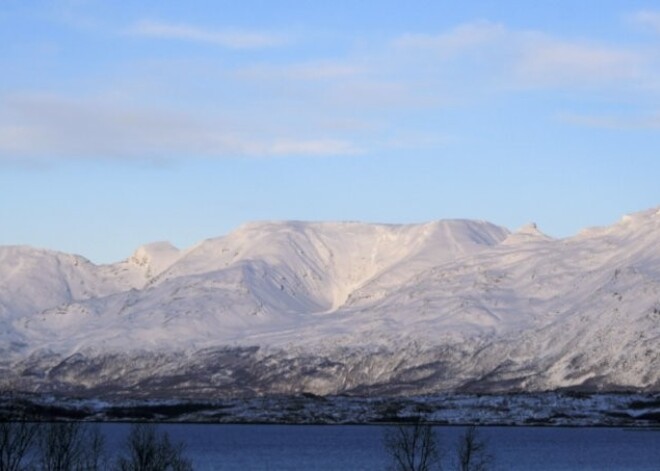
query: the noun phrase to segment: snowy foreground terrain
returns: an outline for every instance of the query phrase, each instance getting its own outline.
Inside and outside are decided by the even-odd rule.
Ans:
[[[96,266],[83,257],[21,246],[0,247],[0,392],[87,398],[127,398],[201,400],[308,394],[318,396],[422,396],[446,393],[501,393],[569,390],[585,392],[635,391],[649,393],[660,392],[660,208],[627,216],[610,227],[587,229],[569,239],[550,239],[531,224],[515,232],[481,221],[451,220],[415,225],[283,222],[246,224],[225,237],[206,240],[184,251],[162,242],[143,246],[124,262]]]

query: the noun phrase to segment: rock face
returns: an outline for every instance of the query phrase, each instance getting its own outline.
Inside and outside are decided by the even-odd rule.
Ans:
[[[611,227],[584,230],[576,237],[554,240],[531,224],[513,232],[483,221],[448,220],[417,225],[385,225],[348,223],[263,222],[244,225],[225,237],[210,239],[182,252],[164,242],[142,246],[125,262],[98,267],[82,257],[24,247],[0,247],[0,387],[6,391],[48,391],[84,395],[125,394],[151,397],[309,393],[320,394],[420,394],[447,391],[534,391],[565,388],[593,390],[660,389],[660,213],[657,209],[627,216]]]

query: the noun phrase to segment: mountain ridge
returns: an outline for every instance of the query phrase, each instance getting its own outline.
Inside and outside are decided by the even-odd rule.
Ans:
[[[15,246],[0,247],[0,369],[5,375],[0,388],[26,391],[127,392],[150,394],[264,394],[288,392],[416,394],[455,390],[506,391],[568,388],[660,390],[660,357],[655,347],[660,339],[660,209],[656,208],[626,216],[612,226],[588,229],[570,238],[551,239],[532,224],[513,232],[485,221],[449,220],[409,225],[344,222],[259,222],[245,224],[226,236],[208,239],[182,251],[165,242],[144,245],[125,261],[98,266],[79,256]]]

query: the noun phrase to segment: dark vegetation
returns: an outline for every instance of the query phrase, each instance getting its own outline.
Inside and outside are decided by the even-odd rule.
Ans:
[[[478,422],[483,425],[607,426],[630,427],[657,427],[660,423],[660,393],[599,394],[595,395],[578,391],[492,395],[469,395],[447,394],[412,397],[390,397],[318,396],[311,394],[235,398],[193,399],[131,399],[113,397],[100,399],[25,393],[3,394],[0,390],[0,420],[15,420],[20,417],[33,421],[122,421],[183,422],[305,424],[390,423],[407,423],[416,417],[436,425],[453,425]]]
[[[391,459],[394,471],[428,471],[440,466],[440,457],[439,442],[435,432],[431,426],[418,421],[411,425],[399,425],[387,429],[384,436],[384,445]]]
[[[438,435],[430,424],[429,425],[417,420],[412,423],[393,426],[385,431],[383,442],[390,459],[392,471],[427,471],[449,469],[459,471],[486,471],[491,468],[494,459],[489,450],[487,442],[483,439],[475,426],[468,427],[459,438],[451,453],[443,448]]]
[[[99,425],[79,422],[38,423],[25,421],[0,422],[0,471],[26,471],[30,470],[63,471],[193,471],[191,461],[186,457],[183,443],[173,443],[167,433],[159,430],[157,426],[149,423],[140,423],[132,426],[121,449],[114,455],[108,454]],[[398,471],[427,471],[447,469],[459,471],[488,471],[493,461],[487,445],[475,427],[467,428],[451,451],[445,450],[436,432],[431,425],[416,420],[412,423],[390,426],[384,434],[384,446],[391,459],[392,469]]]
[[[476,426],[469,426],[459,439],[457,446],[457,469],[460,471],[485,471],[490,468],[493,461],[493,455],[490,454],[487,443],[479,434]]]
[[[174,419],[183,415],[198,412],[211,410],[216,411],[223,408],[221,405],[214,405],[199,403],[179,403],[175,404],[150,404],[119,407],[119,406],[108,408],[105,415],[110,419],[147,420],[152,420],[156,419],[165,420]]]
[[[118,456],[110,456],[106,451],[103,436],[97,425],[78,422],[38,423],[23,421],[0,422],[0,471],[25,471],[38,469],[48,471],[189,471],[193,469],[190,461],[186,458],[183,444],[171,442],[167,433],[158,431],[154,424],[137,424],[133,426]]]
[[[127,439],[124,454],[118,459],[117,468],[122,471],[188,471],[193,469],[190,460],[185,458],[183,444],[172,444],[166,432],[159,433],[154,425],[147,424],[138,424],[133,426]]]

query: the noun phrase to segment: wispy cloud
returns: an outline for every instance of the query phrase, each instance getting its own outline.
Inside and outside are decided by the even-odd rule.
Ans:
[[[535,109],[552,117],[569,101],[548,107],[550,92],[572,92],[551,95],[565,101],[575,96],[600,103],[660,96],[658,63],[652,48],[628,43],[613,44],[592,38],[573,38],[545,32],[512,28],[500,23],[475,21],[430,34],[407,33],[392,37],[389,41],[363,39],[349,47],[317,50],[316,55],[288,53],[254,62],[248,54],[229,64],[218,60],[215,52],[190,58],[174,57],[145,64],[121,72],[121,80],[100,82],[95,97],[27,95],[0,96],[0,156],[106,157],[115,159],[250,156],[323,156],[368,153],[394,148],[444,145],[433,136],[455,133],[448,117],[456,109],[488,109],[489,100],[520,96],[536,100]],[[145,37],[202,42],[229,48],[263,48],[284,44],[288,38],[268,33],[211,30],[189,25],[141,20],[127,31]],[[625,120],[596,116],[565,115],[562,121],[578,126],[625,128],[657,128],[657,121],[647,117]],[[637,13],[639,22],[652,25],[655,13]],[[124,91],[116,101],[101,98],[103,91]],[[436,121],[444,123],[437,129],[423,124]],[[393,139],[393,131],[413,138]],[[628,106],[639,111],[647,108]]]
[[[296,155],[319,156],[346,155],[353,155],[361,153],[363,151],[353,144],[347,141],[338,139],[315,139],[307,140],[285,139],[279,139],[269,143],[258,145],[254,150],[254,155],[266,155],[283,156]]]
[[[80,101],[53,96],[12,96],[0,101],[4,110],[0,117],[0,160],[78,158],[134,159],[155,160],[186,157],[208,158],[290,156],[320,156],[351,155],[362,151],[349,140],[324,136],[291,137],[274,135],[267,131],[246,133],[226,128],[217,123],[199,120],[185,114],[164,110],[142,109],[86,100]]]
[[[641,53],[632,50],[579,41],[572,41],[554,38],[546,35],[535,34],[528,35],[525,41],[521,41],[519,55],[515,60],[515,70],[519,78],[523,83],[539,86],[569,86],[597,85],[614,81],[625,81],[639,77],[643,66],[644,59]]]
[[[559,120],[573,125],[622,131],[631,130],[656,130],[660,129],[660,113],[637,116],[596,115],[572,113],[563,113],[558,116]]]
[[[347,62],[329,61],[315,61],[311,62],[296,63],[284,65],[271,65],[263,64],[253,65],[239,69],[234,74],[239,78],[244,78],[258,80],[299,80],[306,81],[343,79],[356,77],[365,73],[365,68],[358,65]]]
[[[430,50],[441,56],[449,57],[463,52],[469,49],[482,46],[500,40],[503,35],[507,34],[507,30],[503,25],[486,21],[478,21],[462,24],[448,31],[437,34],[422,34],[408,33],[400,36],[394,39],[393,44],[395,48],[404,49],[421,49]]]
[[[143,20],[134,24],[126,30],[127,34],[159,39],[166,39],[208,43],[231,49],[254,49],[276,47],[289,42],[288,38],[282,35],[265,32],[234,30],[212,30],[192,25],[149,20]]]
[[[656,33],[660,34],[660,11],[654,10],[641,10],[629,15],[628,19],[633,23],[641,27],[652,31]]]
[[[489,76],[507,84],[508,88],[525,87],[568,87],[590,85],[601,85],[608,82],[631,79],[639,76],[645,59],[643,54],[635,50],[589,41],[558,37],[539,31],[510,29],[501,24],[480,21],[461,25],[436,35],[405,34],[395,39],[393,44],[396,49],[404,49],[411,54],[417,54],[418,60],[439,61],[454,67],[465,65],[476,59],[480,69],[485,72],[480,81],[486,84]]]

